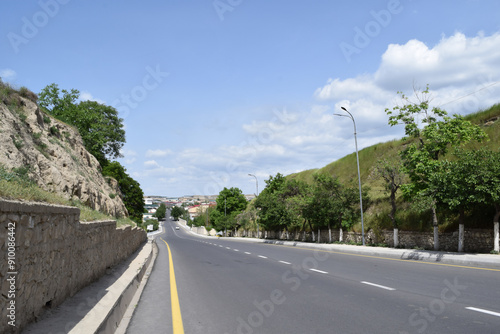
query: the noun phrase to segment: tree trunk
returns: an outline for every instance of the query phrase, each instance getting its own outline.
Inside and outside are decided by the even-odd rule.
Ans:
[[[318,234],[317,243],[320,243],[321,235],[321,231],[318,227]]]
[[[315,242],[315,237],[314,230],[311,223],[309,221],[309,225],[311,229],[312,235],[312,242]]]
[[[434,237],[434,249],[435,251],[439,250],[439,238],[438,223],[436,209],[434,206],[431,209],[432,213],[432,217]]]
[[[396,229],[398,228],[395,217],[397,207],[396,206],[396,196],[395,196],[397,189],[392,191],[391,192],[390,197],[391,207],[391,211],[389,215],[390,219],[393,224],[394,229]]]
[[[395,227],[394,230],[393,236],[394,244],[394,248],[397,248],[399,245],[399,241],[398,228]]]
[[[339,242],[343,242],[343,232],[342,227],[340,227],[339,234]]]

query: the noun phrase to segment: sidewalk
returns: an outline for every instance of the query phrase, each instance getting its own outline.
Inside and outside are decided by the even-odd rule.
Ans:
[[[467,266],[482,267],[500,269],[500,255],[488,254],[462,253],[438,251],[433,251],[391,248],[383,247],[361,246],[341,244],[334,244],[314,243],[294,241],[289,241],[269,239],[261,239],[241,237],[229,237],[227,238],[221,237],[221,239],[263,243],[296,247],[327,250],[340,253],[396,259],[448,264],[463,266]],[[217,237],[199,235],[191,231],[195,235],[207,238],[217,239]]]
[[[70,333],[74,334],[109,333],[116,333],[122,319],[127,320],[126,313],[136,302],[134,298],[137,292],[147,279],[155,259],[156,254],[154,242],[150,237],[147,242],[127,260],[109,270],[102,278],[83,289],[54,309],[47,310],[38,322],[32,323],[25,328],[22,333],[29,334],[57,334]]]

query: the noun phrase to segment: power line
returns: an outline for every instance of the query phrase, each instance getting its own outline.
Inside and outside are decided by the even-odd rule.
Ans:
[[[447,102],[443,104],[439,105],[439,107],[441,107],[447,104],[455,102],[471,95],[477,94],[476,93],[488,88],[497,84],[500,83],[500,81],[498,81],[491,84],[473,92],[463,96],[451,101]]]

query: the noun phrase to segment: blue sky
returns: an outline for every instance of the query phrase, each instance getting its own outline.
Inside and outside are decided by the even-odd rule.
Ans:
[[[216,194],[224,187],[238,187],[245,193],[255,193],[255,179],[247,174],[256,174],[261,192],[270,175],[291,173],[323,166],[354,151],[352,122],[347,118],[332,116],[344,105],[356,118],[359,149],[402,136],[402,127],[388,127],[384,109],[398,104],[397,90],[412,94],[413,86],[430,85],[434,105],[441,105],[450,113],[467,114],[500,102],[500,6],[500,2],[492,0],[438,1],[414,0],[387,1],[319,0],[314,1],[280,0],[160,0],[142,1],[123,0],[95,1],[61,0],[21,1],[7,0],[0,3],[0,78],[18,87],[25,86],[37,93],[48,84],[55,83],[62,89],[79,89],[82,100],[89,99],[115,106],[124,120],[127,138],[120,161],[140,184],[146,194],[171,196]]]

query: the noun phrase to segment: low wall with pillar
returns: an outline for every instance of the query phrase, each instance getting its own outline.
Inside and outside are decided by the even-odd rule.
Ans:
[[[325,243],[338,242],[362,244],[362,233],[341,231],[340,229],[321,229],[323,230],[293,232],[281,231],[260,231],[259,238]],[[470,229],[465,228],[464,233],[464,242],[463,246],[465,252],[489,253],[498,247],[495,243],[495,232],[498,236],[498,230]],[[432,250],[434,245],[433,232],[425,232],[403,231],[398,232],[399,238],[399,248],[404,248],[411,249],[418,248]],[[377,233],[370,229],[365,235],[365,241],[367,245],[374,244],[384,244],[390,247],[394,247],[394,230],[384,230]],[[459,245],[459,231],[439,234],[439,250],[446,251],[457,252]],[[257,233],[253,231],[238,230],[235,236],[242,237],[257,237]]]

